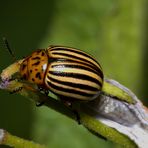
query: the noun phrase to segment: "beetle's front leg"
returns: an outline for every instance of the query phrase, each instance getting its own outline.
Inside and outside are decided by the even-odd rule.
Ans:
[[[60,100],[64,105],[72,110],[76,117],[76,120],[78,124],[81,124],[80,119],[80,117],[78,109],[78,105],[77,104],[81,102],[69,101],[71,99],[65,99],[64,97],[60,97]]]
[[[44,94],[49,97],[50,96],[48,96],[49,92],[48,90],[43,88],[44,87],[38,86],[37,87],[37,88],[40,92]],[[36,106],[39,107],[43,105],[44,105],[44,101],[36,103]]]
[[[17,93],[23,89],[23,87],[18,87],[14,89],[15,90],[10,91],[10,95],[11,94]]]

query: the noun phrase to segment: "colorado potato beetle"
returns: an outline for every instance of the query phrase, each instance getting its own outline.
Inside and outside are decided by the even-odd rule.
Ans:
[[[49,46],[48,48],[44,49],[40,49],[35,51],[29,56],[24,59],[20,66],[20,70],[19,71],[22,78],[27,81],[33,83],[47,91],[50,91],[60,98],[68,99],[69,101],[78,100],[87,101],[92,100],[97,93],[101,90],[103,83],[103,74],[102,69],[100,65],[93,57],[86,53],[78,49],[68,47],[60,46]]]

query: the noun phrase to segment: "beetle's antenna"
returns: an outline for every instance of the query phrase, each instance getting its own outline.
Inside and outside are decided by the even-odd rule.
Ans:
[[[11,49],[9,45],[8,41],[4,36],[3,38],[4,44],[6,48],[10,54],[13,58],[13,60],[16,60],[15,54],[14,53]]]

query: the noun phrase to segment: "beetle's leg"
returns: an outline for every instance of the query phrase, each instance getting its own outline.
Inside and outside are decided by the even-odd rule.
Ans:
[[[13,94],[18,92],[22,90],[23,88],[24,87],[19,87],[15,89],[10,92],[10,94]]]
[[[41,91],[43,91],[43,88],[39,86],[38,85],[38,90]]]
[[[45,95],[48,96],[49,92],[48,90],[44,90]]]
[[[23,89],[23,85],[21,85],[17,84],[17,85],[12,87],[11,85],[13,85],[13,83],[17,83],[18,80],[15,78],[11,78],[3,80],[2,79],[2,83],[4,87],[7,87],[7,85],[11,87],[11,88],[15,88],[13,89],[11,89],[10,94],[12,94],[17,93]]]
[[[44,105],[44,101],[36,103],[36,107],[42,107],[40,106]],[[38,86],[38,89],[41,93],[43,91],[44,93],[44,89],[42,87]]]
[[[60,98],[60,101],[67,107],[72,108],[72,102],[71,102],[67,100],[62,98],[62,100],[60,96]]]
[[[80,118],[79,114],[77,110],[73,108],[73,103],[71,102],[67,100],[69,99],[64,99],[64,97],[60,97],[60,100],[65,106],[70,108],[76,116],[76,120],[78,124],[81,124],[80,119]]]
[[[80,116],[76,110],[73,110],[73,111],[76,116],[76,120],[79,125],[81,124],[80,117]]]
[[[41,92],[43,92],[47,97],[49,93],[49,91],[40,86],[38,86],[38,90]]]
[[[38,86],[38,90],[41,92],[43,92],[47,97],[49,93],[49,91],[40,86]],[[42,107],[40,106],[44,105],[45,102],[44,101],[36,103],[37,108],[38,107]]]

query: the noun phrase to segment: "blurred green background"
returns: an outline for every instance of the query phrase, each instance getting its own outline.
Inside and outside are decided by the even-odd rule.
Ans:
[[[4,47],[1,39],[4,35],[8,39],[12,49],[14,50],[15,54],[18,59],[30,54],[34,50],[38,48],[46,48],[49,44],[58,45],[64,45],[79,48],[93,55],[101,64],[107,77],[115,79],[135,92],[146,104],[148,103],[147,98],[148,94],[147,90],[148,74],[147,67],[148,59],[147,40],[148,36],[147,5],[147,0],[103,0],[91,0],[85,1],[75,0],[71,1],[67,0],[43,0],[45,1],[34,0],[28,1],[10,0],[0,1],[0,70],[2,70],[13,62],[12,58]],[[85,128],[64,116],[48,108],[44,107],[37,108],[34,103],[21,96],[15,94],[11,95],[6,92],[0,91],[0,127],[5,129],[14,134],[23,138],[30,139],[42,144],[46,144],[50,147],[55,148],[63,148],[67,147],[74,148],[96,148],[100,147],[104,148],[119,147],[110,142],[99,139],[88,132]]]

